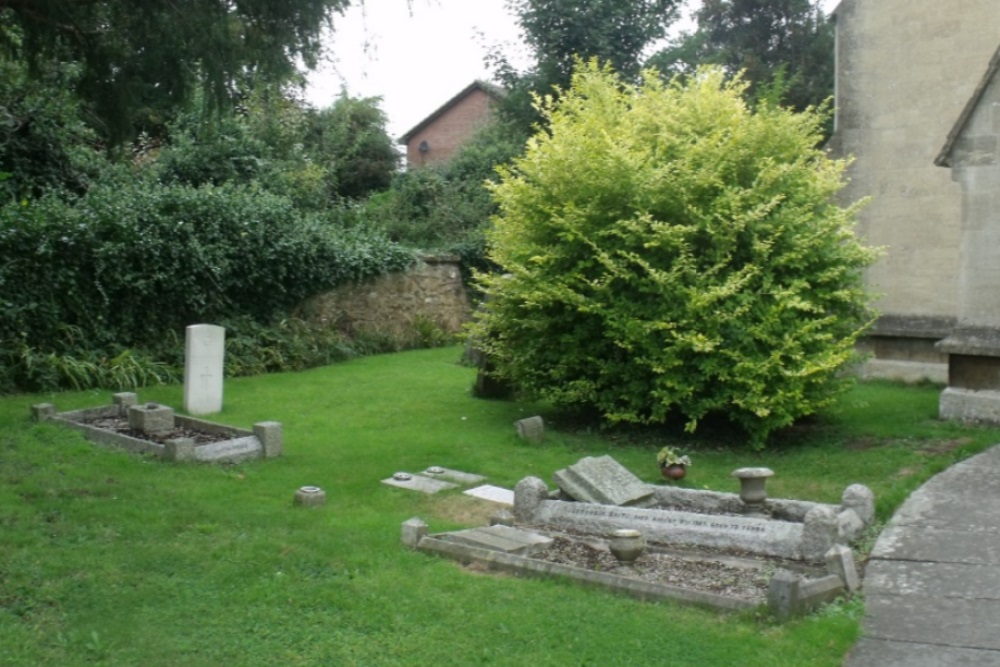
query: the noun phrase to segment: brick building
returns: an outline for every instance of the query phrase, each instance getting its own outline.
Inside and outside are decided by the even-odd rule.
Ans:
[[[502,90],[491,84],[476,80],[401,137],[398,143],[406,145],[407,166],[414,167],[447,161],[463,143],[488,121],[494,105],[502,96]]]

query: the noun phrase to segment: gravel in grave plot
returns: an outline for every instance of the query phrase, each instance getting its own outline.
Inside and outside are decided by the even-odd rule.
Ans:
[[[178,427],[168,432],[157,434],[148,434],[141,431],[130,429],[127,417],[106,417],[86,421],[86,425],[138,439],[162,444],[168,440],[179,438],[190,438],[194,440],[196,445],[200,445],[229,440],[239,437],[231,434],[211,433]]]
[[[668,585],[762,603],[766,600],[770,578],[776,570],[787,565],[786,561],[750,555],[706,552],[672,552],[656,547],[649,549],[631,566],[622,566],[604,545],[591,540],[556,534],[553,542],[548,548],[532,555],[535,559],[628,577],[638,580]]]

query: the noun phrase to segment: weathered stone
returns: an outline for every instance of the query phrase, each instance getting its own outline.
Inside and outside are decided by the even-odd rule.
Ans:
[[[514,492],[505,488],[489,485],[483,485],[464,491],[463,493],[470,496],[509,506],[513,506],[514,502]]]
[[[387,479],[382,480],[382,483],[387,485],[410,490],[422,492],[428,494],[434,494],[444,490],[459,488],[456,484],[420,475],[414,475],[400,472]]]
[[[506,553],[529,555],[543,549],[552,543],[552,538],[528,531],[523,530],[504,525],[493,525],[488,527],[463,530],[442,534],[440,538],[453,542],[475,547]]]
[[[441,479],[453,482],[462,485],[476,484],[484,480],[485,476],[445,468],[437,466],[431,466],[419,474],[436,479]]]
[[[132,406],[138,404],[138,397],[136,393],[132,392],[119,392],[112,395],[112,403],[116,408],[116,415],[123,418],[127,418],[128,414],[128,409]]]
[[[839,576],[847,591],[853,593],[860,587],[860,580],[856,568],[853,552],[849,547],[842,545],[834,545],[825,555],[825,559],[828,573]]]
[[[795,559],[801,558],[803,524],[743,516],[708,515],[682,511],[601,505],[588,503],[547,500],[534,513],[531,520],[536,523],[568,527],[592,534],[605,535],[616,529],[627,528],[639,530],[651,541],[665,544],[694,545],[725,549],[737,549],[772,556]],[[514,511],[520,522],[522,516]]]
[[[195,459],[201,461],[230,462],[238,462],[261,457],[263,453],[260,441],[254,436],[245,436],[223,441],[205,444],[195,448]]]
[[[175,428],[174,415],[174,410],[167,406],[152,403],[140,405],[134,405],[128,408],[128,416],[129,428],[148,435],[156,435],[170,432]]]
[[[858,537],[863,531],[865,527],[864,523],[853,509],[845,509],[837,514],[838,522],[838,543],[849,543]]]
[[[187,327],[185,339],[185,356],[183,398],[184,411],[194,415],[215,413],[221,411],[223,404],[223,383],[225,340],[225,328],[207,324],[198,324]]]
[[[799,590],[803,576],[785,569],[781,569],[773,575],[769,583],[768,594],[767,598],[769,607],[774,615],[779,619],[784,620],[789,618],[795,614],[799,598]]]
[[[164,459],[171,461],[187,461],[195,459],[195,440],[191,438],[175,438],[164,441]]]
[[[56,406],[51,403],[42,403],[40,404],[35,404],[31,406],[31,416],[33,420],[38,422],[45,421],[52,418],[56,415]]]
[[[283,451],[283,441],[282,426],[280,422],[272,421],[254,423],[253,429],[254,435],[257,437],[261,444],[265,458],[274,458],[282,455]]]
[[[600,457],[585,457],[576,463],[554,474],[554,479],[562,492],[579,501],[608,505],[649,507],[655,503],[653,489],[639,479],[610,456],[605,455]]]
[[[401,535],[401,540],[404,545],[411,548],[417,548],[421,539],[428,535],[428,525],[419,518],[415,517],[406,521],[402,524]]]
[[[836,575],[830,575],[814,579],[804,579],[799,587],[799,598],[796,605],[797,613],[809,613],[822,605],[833,602],[844,593],[844,586],[840,577]]]
[[[489,521],[490,525],[498,525],[513,526],[515,522],[515,518],[512,512],[506,509],[500,509],[491,516]]]
[[[514,515],[518,521],[526,523],[533,522],[541,509],[542,503],[548,499],[549,490],[544,481],[536,477],[525,477],[515,486],[514,495]]]
[[[802,557],[809,560],[819,561],[823,559],[824,555],[837,541],[839,534],[839,523],[837,513],[829,507],[824,505],[818,505],[808,512],[804,520],[802,540]]]
[[[301,506],[314,507],[323,505],[326,501],[326,494],[324,490],[319,487],[313,486],[303,486],[296,490],[293,499],[293,504]]]
[[[852,509],[866,526],[871,524],[874,520],[875,516],[875,500],[873,492],[868,487],[861,484],[852,484],[846,488],[842,496],[841,505],[846,509]]]
[[[517,431],[519,437],[532,442],[541,442],[544,438],[544,422],[542,416],[535,416],[519,420],[515,424]]]

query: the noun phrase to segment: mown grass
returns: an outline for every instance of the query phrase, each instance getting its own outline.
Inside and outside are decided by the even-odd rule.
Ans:
[[[859,633],[860,602],[841,603],[810,617],[779,626],[761,613],[730,614],[638,601],[564,582],[477,574],[441,559],[406,550],[399,543],[400,523],[417,515],[435,531],[482,522],[494,508],[456,492],[425,496],[379,484],[393,472],[439,465],[484,474],[492,484],[511,487],[527,474],[549,479],[553,471],[588,455],[609,453],[641,477],[656,481],[655,452],[664,441],[677,441],[695,460],[682,485],[734,491],[733,468],[765,464],[777,472],[769,487],[772,495],[836,501],[846,484],[859,481],[873,487],[884,520],[917,485],[955,460],[1000,441],[1000,430],[939,423],[935,418],[939,388],[865,383],[811,422],[786,432],[765,453],[746,453],[723,430],[694,440],[669,431],[593,431],[535,404],[474,400],[468,392],[475,371],[457,364],[459,352],[453,348],[370,357],[310,371],[226,381],[225,410],[215,420],[244,427],[265,419],[284,423],[285,457],[233,466],[167,464],[93,446],[74,433],[27,419],[31,403],[55,402],[60,410],[106,403],[110,391],[6,397],[0,405],[0,665],[523,665],[839,665]],[[518,440],[511,422],[537,412],[546,415],[550,430],[543,445]],[[292,507],[293,491],[306,483],[325,488],[329,501],[319,508]],[[180,386],[144,389],[140,398],[180,406]]]

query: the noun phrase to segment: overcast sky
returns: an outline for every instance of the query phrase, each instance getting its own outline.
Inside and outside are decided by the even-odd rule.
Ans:
[[[382,108],[389,117],[389,134],[398,138],[476,79],[491,79],[484,63],[485,55],[498,44],[519,66],[527,62],[519,41],[515,18],[506,11],[504,0],[410,0],[410,9],[406,0],[363,0],[335,21],[336,31],[331,40],[330,49],[333,60],[311,75],[306,97],[316,107],[330,107],[343,86],[352,97],[383,97]],[[823,6],[829,12],[839,0],[824,0]]]

